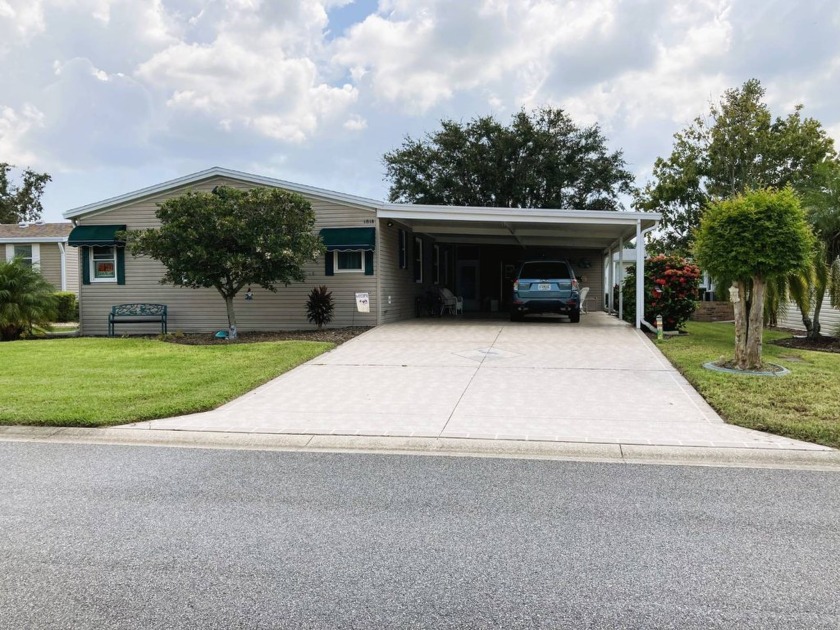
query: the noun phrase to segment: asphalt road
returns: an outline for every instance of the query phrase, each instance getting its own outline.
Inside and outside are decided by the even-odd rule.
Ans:
[[[269,452],[0,442],[0,627],[5,628],[759,628],[840,628],[840,478],[837,473],[415,456]]]

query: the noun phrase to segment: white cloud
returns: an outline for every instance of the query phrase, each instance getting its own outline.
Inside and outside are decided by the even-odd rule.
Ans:
[[[216,21],[216,35],[209,41],[200,43],[181,40],[159,51],[137,68],[136,76],[164,95],[168,106],[185,112],[194,111],[223,120],[225,129],[248,128],[275,139],[299,143],[316,132],[321,121],[344,112],[357,98],[357,90],[351,84],[333,85],[324,78],[319,68],[319,53],[327,20],[324,3],[312,0],[298,3],[292,11],[283,5],[238,0],[227,4],[228,11]],[[211,19],[202,10],[201,20]],[[188,23],[202,21],[190,17]]]
[[[9,107],[0,107],[0,161],[10,163],[30,166],[39,163],[39,156],[28,148],[27,135],[31,130],[43,126],[44,115],[34,106],[27,104],[19,112]]]
[[[0,0],[0,53],[16,43],[26,40],[35,34],[43,32],[45,26],[42,2],[29,0]]]
[[[361,131],[367,128],[368,124],[366,120],[360,116],[354,115],[349,118],[343,123],[343,128],[349,131]]]

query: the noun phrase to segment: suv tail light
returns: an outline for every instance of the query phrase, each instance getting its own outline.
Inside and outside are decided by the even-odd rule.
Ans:
[[[517,278],[513,283],[513,290],[514,292],[519,290],[519,281]]]

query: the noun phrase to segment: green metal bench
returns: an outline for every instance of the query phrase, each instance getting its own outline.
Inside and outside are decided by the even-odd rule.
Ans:
[[[157,322],[161,323],[161,334],[167,334],[167,305],[161,304],[131,303],[112,306],[108,319],[108,336],[113,338],[115,324],[131,324]]]

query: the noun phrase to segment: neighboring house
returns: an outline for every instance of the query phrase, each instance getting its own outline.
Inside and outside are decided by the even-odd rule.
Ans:
[[[831,306],[829,296],[826,294],[821,308],[820,317],[821,334],[827,335],[840,336],[840,310]],[[805,331],[805,327],[802,321],[802,316],[800,311],[794,303],[788,303],[785,308],[779,314],[777,323],[779,327],[788,328],[795,330]],[[813,309],[810,314],[813,315]]]
[[[18,256],[26,264],[38,269],[45,278],[58,290],[79,293],[78,263],[78,252],[76,248],[68,247],[68,237],[73,227],[72,223],[46,223],[39,221],[34,223],[0,224],[0,253],[7,262]]]
[[[206,332],[226,328],[227,321],[224,301],[214,289],[190,289],[159,284],[165,268],[158,262],[146,257],[133,257],[116,236],[121,231],[159,226],[155,213],[159,203],[189,191],[209,191],[221,184],[245,189],[262,186],[282,188],[302,195],[310,201],[316,216],[316,226],[327,247],[327,255],[306,267],[307,281],[270,292],[253,287],[251,300],[239,295],[236,308],[239,331],[308,328],[304,306],[312,286],[327,285],[336,303],[332,326],[373,325],[416,317],[417,302],[428,292],[445,286],[464,298],[464,311],[508,310],[511,280],[518,262],[530,258],[561,258],[570,260],[583,285],[595,296],[603,293],[603,261],[616,247],[657,224],[661,216],[652,213],[433,206],[388,203],[221,168],[214,168],[63,213],[76,224],[68,243],[80,251],[80,322],[82,335],[106,335],[108,314],[114,304],[140,302],[168,304],[169,331]],[[358,312],[355,293],[368,293],[369,312]],[[137,324],[126,331],[146,334],[157,330],[154,324],[146,328]]]

